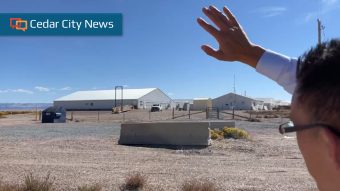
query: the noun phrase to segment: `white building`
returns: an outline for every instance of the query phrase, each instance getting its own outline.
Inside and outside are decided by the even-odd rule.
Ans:
[[[262,110],[264,106],[264,102],[260,100],[258,100],[244,96],[232,93],[229,93],[222,96],[216,98],[212,100],[212,104],[214,108],[218,108],[220,110],[229,110],[235,108],[233,109],[240,110]]]
[[[53,105],[63,107],[68,110],[110,110],[114,107],[115,103],[115,90],[96,90],[92,91],[78,91],[55,100]],[[173,104],[171,98],[159,89],[157,88],[147,88],[143,89],[123,89],[123,105],[128,105],[132,106],[137,109],[150,109],[153,104],[159,104],[165,109],[171,107]],[[121,97],[122,93],[121,90],[117,90],[116,102],[117,106],[121,106]]]
[[[212,106],[212,102],[211,98],[194,98],[193,101],[192,110],[206,110],[207,108],[211,108]]]
[[[175,107],[177,110],[181,110],[188,111],[189,109],[193,109],[189,106],[193,104],[193,99],[174,99],[173,101],[175,105]]]
[[[273,98],[256,98],[256,100],[262,100],[264,102],[264,106],[270,110],[271,110],[280,106],[286,106],[290,105],[290,102],[288,102],[281,100],[277,100]]]

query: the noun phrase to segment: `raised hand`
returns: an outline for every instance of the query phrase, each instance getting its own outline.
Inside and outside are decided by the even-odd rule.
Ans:
[[[255,68],[259,59],[263,55],[264,49],[259,46],[255,45],[251,42],[233,14],[229,11],[227,7],[223,7],[224,14],[215,7],[211,6],[208,8],[203,8],[203,12],[219,29],[216,28],[202,19],[203,18],[198,18],[197,20],[200,25],[216,39],[219,44],[219,48],[217,51],[208,45],[203,45],[202,48],[205,53],[219,60],[228,61],[238,61],[243,62]]]

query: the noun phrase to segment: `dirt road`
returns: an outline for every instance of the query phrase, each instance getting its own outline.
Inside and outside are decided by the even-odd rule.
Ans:
[[[56,186],[60,189],[76,189],[79,185],[99,183],[104,186],[104,190],[117,190],[119,186],[127,175],[134,172],[139,172],[147,176],[149,184],[156,190],[178,190],[181,184],[185,181],[193,179],[206,179],[212,181],[222,190],[254,191],[273,190],[289,191],[296,190],[311,190],[316,188],[315,184],[308,173],[301,155],[296,144],[295,135],[291,137],[281,137],[276,128],[278,122],[254,123],[242,121],[235,123],[239,127],[244,128],[251,133],[252,140],[235,140],[231,139],[213,142],[211,146],[203,149],[187,148],[179,148],[175,149],[122,146],[117,144],[120,131],[120,124],[111,122],[52,124],[44,125],[36,122],[9,124],[11,123],[2,123],[0,118],[0,176],[4,182],[16,182],[23,179],[25,173],[32,172],[39,176],[45,176],[49,171],[54,178]]]

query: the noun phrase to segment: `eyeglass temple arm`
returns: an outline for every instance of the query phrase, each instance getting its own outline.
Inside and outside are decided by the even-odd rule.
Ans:
[[[302,130],[314,128],[322,126],[327,128],[333,133],[340,137],[340,132],[335,129],[335,128],[325,124],[315,124],[311,125],[306,125],[298,126],[288,127],[284,127],[280,126],[280,133],[282,134],[286,133],[299,131]]]

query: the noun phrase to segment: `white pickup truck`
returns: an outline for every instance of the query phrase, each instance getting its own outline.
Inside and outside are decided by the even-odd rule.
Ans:
[[[153,104],[153,106],[151,108],[151,112],[155,112],[162,111],[162,106],[159,104]]]

